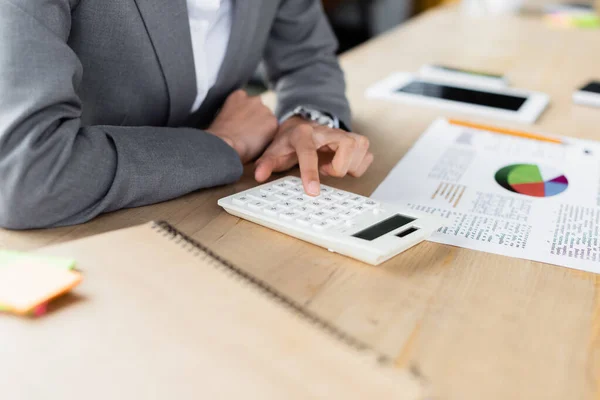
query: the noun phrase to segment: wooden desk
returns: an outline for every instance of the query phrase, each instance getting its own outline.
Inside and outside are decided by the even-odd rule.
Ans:
[[[254,185],[249,174],[237,184],[193,194],[168,203],[106,215],[82,226],[35,232],[0,232],[0,246],[26,250],[157,219],[165,219],[314,311],[396,359],[397,365],[418,368],[444,399],[591,399],[600,396],[600,285],[598,276],[552,266],[429,243],[425,243],[375,269],[225,214],[216,204],[216,199]],[[426,128],[441,113],[437,110],[365,100],[363,93],[369,85],[396,70],[416,71],[424,62],[441,62],[467,67],[506,71],[516,86],[549,92],[553,103],[534,129],[590,139],[600,139],[600,110],[571,105],[571,91],[593,76],[600,77],[600,32],[590,31],[560,31],[547,29],[540,21],[512,18],[473,21],[462,18],[449,8],[432,12],[342,57],[349,84],[348,92],[355,111],[355,130],[370,134],[377,162],[363,179],[326,180],[324,182],[368,196]]]

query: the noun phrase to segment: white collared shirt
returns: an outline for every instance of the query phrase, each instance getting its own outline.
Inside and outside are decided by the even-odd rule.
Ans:
[[[196,112],[204,101],[208,92],[215,84],[221,67],[223,63],[231,32],[232,18],[231,0],[187,0],[187,4],[190,23],[190,27],[195,66],[197,85],[197,97],[190,112]]]

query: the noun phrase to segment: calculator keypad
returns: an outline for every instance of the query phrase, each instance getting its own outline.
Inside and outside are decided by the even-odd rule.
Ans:
[[[382,211],[378,202],[365,197],[335,189],[322,185],[320,195],[316,197],[306,196],[300,178],[290,177],[270,185],[263,186],[232,198],[232,202],[237,205],[244,206],[252,210],[259,211],[270,217],[275,217],[287,223],[293,223],[303,227],[309,227],[318,231],[322,231],[340,225],[353,226],[357,217],[367,212],[378,213]]]

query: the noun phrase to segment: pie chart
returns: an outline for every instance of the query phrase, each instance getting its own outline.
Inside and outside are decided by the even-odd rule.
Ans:
[[[496,173],[495,178],[496,182],[505,189],[515,193],[533,197],[549,197],[557,195],[567,190],[569,183],[567,177],[562,173],[552,168],[531,164],[514,164],[502,168]]]

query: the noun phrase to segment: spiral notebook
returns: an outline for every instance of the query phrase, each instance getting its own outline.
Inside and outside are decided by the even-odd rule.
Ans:
[[[12,399],[239,399],[419,399],[426,395],[423,380],[413,373],[396,368],[392,362],[239,268],[226,261],[162,221],[101,235],[41,250],[41,254],[73,258],[86,279],[69,297],[62,299],[58,309],[38,320],[0,318],[0,384],[3,398]]]

